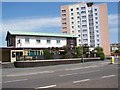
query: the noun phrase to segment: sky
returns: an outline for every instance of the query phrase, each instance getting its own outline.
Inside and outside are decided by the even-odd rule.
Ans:
[[[3,2],[2,5],[2,24],[0,24],[0,27],[2,27],[2,29],[0,29],[0,33],[2,34],[0,37],[2,38],[2,42],[0,39],[0,43],[2,43],[2,46],[6,46],[6,42],[5,39],[7,31],[18,31],[39,32],[56,33],[61,33],[61,23],[60,10],[60,6],[64,5],[73,4],[77,2]],[[103,2],[108,4],[108,11],[109,27],[110,39],[110,43],[117,43],[118,41],[118,3],[116,2]],[[99,4],[101,2],[98,2],[95,4]]]

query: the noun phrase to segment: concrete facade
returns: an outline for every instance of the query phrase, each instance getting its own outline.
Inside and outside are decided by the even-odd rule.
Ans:
[[[42,33],[38,33],[30,32],[32,33],[24,32],[8,32],[6,38],[7,43],[7,47],[22,48],[46,48],[57,47],[59,48],[67,45],[72,46],[76,46],[76,36],[60,34],[50,34]]]
[[[67,45],[67,39],[65,38],[49,37],[39,37],[25,36],[16,36],[16,43],[16,47],[27,47],[38,48],[42,48],[55,47],[61,47]],[[21,44],[18,44],[17,41],[20,40],[21,40]],[[29,42],[26,42],[25,39],[28,38],[29,40]]]
[[[67,34],[76,35],[78,36],[77,41],[77,46],[86,44],[87,45],[91,47],[95,47],[99,46],[103,48],[104,50],[105,55],[110,55],[110,42],[108,28],[108,17],[107,4],[97,4],[89,3],[81,2],[83,3],[79,3],[70,5],[61,6],[61,14],[62,22],[65,22],[63,23],[62,24],[62,32]],[[64,21],[63,18],[66,18]],[[66,30],[63,29],[66,28]]]

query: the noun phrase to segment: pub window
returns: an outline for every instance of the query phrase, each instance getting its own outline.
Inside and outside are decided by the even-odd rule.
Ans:
[[[56,40],[56,43],[59,44],[60,44],[60,40]]]
[[[38,39],[36,39],[36,43],[40,43],[40,40]]]
[[[51,41],[52,40],[47,40],[47,44],[48,42],[50,45]]]
[[[29,43],[29,38],[25,38],[25,43]]]
[[[40,55],[40,51],[39,52],[38,50],[37,55]]]
[[[14,58],[16,56],[14,51],[13,53],[12,51],[12,58]]]

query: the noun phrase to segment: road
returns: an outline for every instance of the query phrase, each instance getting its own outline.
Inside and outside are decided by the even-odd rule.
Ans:
[[[58,65],[52,66],[37,67],[31,68],[5,68],[1,71],[3,72],[2,77],[2,88],[33,88],[37,90],[37,89],[52,88],[118,88],[118,64],[117,59],[115,63],[116,64],[110,64],[110,60],[106,60],[104,61],[87,62],[83,63]]]

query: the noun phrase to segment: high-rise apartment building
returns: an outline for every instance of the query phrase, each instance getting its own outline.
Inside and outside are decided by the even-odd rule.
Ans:
[[[105,55],[110,55],[110,42],[109,38],[108,23],[108,19],[107,4],[97,4],[81,2],[81,3],[74,4],[70,5],[61,6],[61,11],[62,27],[62,32],[65,33],[69,34],[76,35],[78,36],[77,41],[77,46],[86,44],[92,47],[94,47],[101,46],[104,50]]]

